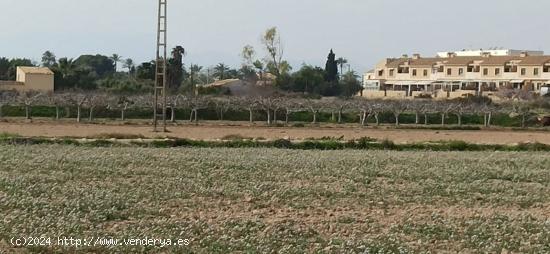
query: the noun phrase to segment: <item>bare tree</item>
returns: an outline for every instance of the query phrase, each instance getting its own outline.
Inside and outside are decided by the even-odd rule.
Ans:
[[[272,113],[276,107],[280,104],[281,100],[279,97],[271,96],[261,96],[263,97],[258,97],[256,101],[257,101],[259,108],[260,108],[266,113],[267,117],[267,125],[272,125]]]
[[[300,111],[302,107],[302,103],[297,99],[292,98],[288,98],[282,101],[282,107],[285,111],[285,124],[288,125],[289,123],[289,119],[292,113]]]
[[[176,122],[176,114],[179,107],[185,104],[186,98],[184,95],[178,94],[180,95],[173,95],[168,98],[168,102],[170,109],[171,114],[170,119],[171,122],[174,123]]]
[[[256,97],[247,96],[245,97],[237,97],[234,101],[235,107],[241,109],[245,110],[249,112],[249,122],[252,124],[254,121],[254,113],[258,108],[259,107]]]
[[[146,95],[135,96],[134,99],[135,100],[138,107],[145,108],[153,112],[153,111],[155,107],[156,106],[158,107],[160,105],[156,105],[155,106],[155,102],[154,95],[150,94],[146,94]],[[152,113],[150,116],[152,121],[154,121],[154,116]]]
[[[45,96],[45,102],[48,106],[52,106],[55,107],[55,119],[58,120],[60,119],[60,108],[64,106],[67,106],[67,99],[65,94],[60,94],[52,92],[48,92]]]
[[[424,124],[428,125],[427,124],[427,116],[428,112],[427,110],[429,107],[429,103],[427,103],[427,101],[421,99],[418,99],[410,101],[409,105],[409,109],[415,113],[415,124],[418,125],[420,124],[420,116],[423,115],[424,119]]]
[[[333,98],[331,102],[328,106],[334,111],[336,111],[337,115],[336,119],[332,119],[337,121],[337,123],[341,124],[343,120],[343,113],[348,109],[354,106],[354,101],[349,99],[347,99]]]
[[[361,126],[366,126],[368,125],[368,121],[367,121],[369,117],[372,113],[373,112],[372,108],[372,104],[371,104],[364,98],[357,98],[355,101],[355,106],[359,112],[359,117]]]
[[[490,127],[492,122],[493,114],[496,112],[498,112],[498,108],[494,105],[492,103],[486,102],[484,103],[475,105],[478,110],[478,111],[482,113],[484,117],[484,126],[486,127]]]
[[[505,88],[499,90],[496,95],[500,98],[506,100],[531,100],[535,97],[531,91],[520,89],[505,89]]]
[[[0,91],[0,118],[4,117],[3,116],[3,112],[2,110],[4,106],[12,104],[16,99],[17,95],[15,92],[11,91]]]
[[[391,101],[388,101],[388,105],[395,118],[395,125],[398,126],[400,125],[400,120],[399,122],[400,115],[407,111],[409,107],[409,101],[403,100],[395,100]]]
[[[198,124],[198,115],[200,110],[207,109],[209,105],[209,101],[206,97],[199,95],[196,96],[186,97],[186,102],[188,106],[191,110],[190,118],[190,122],[195,122],[195,124]]]
[[[306,99],[302,102],[305,108],[306,108],[312,113],[313,117],[312,124],[317,124],[318,122],[318,116],[320,112],[326,108],[326,102],[321,99],[308,99],[310,98]]]
[[[89,93],[88,98],[85,103],[88,108],[89,112],[89,119],[88,119],[91,123],[94,119],[94,115],[95,111],[94,110],[98,107],[106,105],[106,99],[107,99],[106,95],[99,93]]]
[[[511,115],[513,117],[517,116],[521,117],[521,128],[526,128],[526,124],[527,120],[532,114],[532,107],[528,103],[522,102],[515,102],[510,105]]]
[[[73,92],[72,94],[71,92],[69,99],[71,102],[71,103],[75,105],[77,109],[77,123],[79,123],[81,122],[82,114],[82,108],[87,101],[88,99],[88,95],[87,93],[77,92]]]
[[[453,103],[453,108],[452,110],[457,117],[458,125],[458,126],[462,126],[462,119],[464,114],[472,112],[472,103],[465,102],[463,101],[459,101],[461,102],[457,102]]]
[[[441,116],[441,125],[443,126],[447,125],[445,121],[448,116],[448,114],[454,110],[455,104],[446,101],[442,101],[437,104],[437,107],[436,107]]]
[[[223,96],[225,97],[216,97],[211,99],[211,103],[213,104],[217,113],[219,121],[223,121],[225,113],[226,113],[234,106],[234,102],[231,97]]]
[[[108,108],[111,109],[117,109],[120,111],[121,117],[121,121],[125,121],[126,119],[126,112],[132,107],[136,105],[136,101],[135,98],[127,96],[121,95],[123,96],[109,97],[108,100]]]
[[[31,113],[32,107],[32,105],[35,103],[43,96],[43,94],[39,92],[35,91],[27,91],[25,92],[20,92],[17,97],[17,101],[25,107],[25,113],[27,121],[32,119]]]
[[[386,102],[382,100],[371,100],[369,101],[371,109],[371,113],[374,117],[375,119],[376,126],[380,126],[380,122],[379,115],[384,112],[388,110],[388,106]]]

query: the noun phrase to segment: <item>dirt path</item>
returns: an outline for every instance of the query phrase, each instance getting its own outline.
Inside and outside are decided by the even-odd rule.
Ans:
[[[282,138],[299,139],[330,137],[343,137],[347,140],[368,137],[379,139],[388,139],[398,143],[450,140],[460,140],[472,143],[485,144],[513,144],[523,142],[536,142],[550,144],[550,132],[538,131],[485,130],[479,131],[454,131],[382,129],[343,127],[290,128],[276,128],[245,126],[228,126],[207,124],[198,126],[191,125],[173,126],[169,128],[170,132],[164,136],[183,138],[209,140],[220,139],[229,135],[238,135],[253,138],[278,139]],[[152,128],[146,125],[75,124],[71,123],[57,123],[44,121],[34,123],[12,122],[0,122],[0,132],[12,133],[30,137],[91,137],[101,134],[122,134],[141,135],[149,138],[160,137],[165,134],[151,132]]]

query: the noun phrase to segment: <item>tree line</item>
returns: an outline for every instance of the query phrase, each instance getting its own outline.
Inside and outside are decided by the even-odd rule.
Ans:
[[[209,109],[214,109],[220,121],[225,120],[226,113],[238,111],[248,113],[250,122],[254,122],[259,114],[263,113],[268,125],[283,123],[288,124],[293,114],[301,112],[308,112],[311,117],[311,124],[318,124],[320,114],[331,114],[334,122],[343,123],[343,114],[352,114],[358,116],[360,126],[367,126],[370,118],[377,125],[381,125],[380,114],[390,113],[393,117],[393,124],[400,126],[403,114],[414,114],[416,124],[428,125],[429,115],[440,115],[440,125],[446,126],[449,116],[456,116],[458,126],[462,126],[464,117],[473,115],[480,116],[484,119],[484,126],[493,126],[493,117],[497,114],[505,114],[520,120],[522,127],[526,127],[528,122],[550,110],[550,101],[546,98],[531,102],[511,102],[500,104],[494,104],[489,100],[480,98],[439,101],[418,99],[414,100],[370,100],[363,98],[353,98],[349,99],[334,97],[311,98],[295,94],[282,94],[270,96],[247,96],[243,97],[227,96],[212,96],[180,94],[168,97],[169,114],[168,118],[173,122],[184,119],[176,119],[176,111],[188,110],[189,116],[188,121],[198,122],[202,111]],[[120,120],[125,121],[127,112],[131,110],[143,110],[152,111],[153,105],[152,95],[115,95],[107,93],[84,91],[76,92],[54,93],[23,92],[18,93],[6,91],[0,93],[0,118],[2,114],[2,107],[7,105],[24,107],[26,117],[31,120],[33,107],[44,106],[55,108],[55,119],[62,119],[61,109],[76,109],[76,121],[81,122],[85,111],[89,121],[93,121],[95,111],[101,108],[120,112]],[[283,119],[277,118],[284,115]]]
[[[344,70],[348,62],[344,57],[337,58],[331,49],[325,68],[305,64],[296,71],[292,73],[293,68],[284,57],[284,48],[280,34],[276,27],[265,30],[260,41],[264,55],[260,55],[252,46],[246,45],[240,53],[242,58],[242,65],[238,68],[233,68],[223,63],[219,63],[211,67],[207,67],[194,64],[184,65],[186,50],[181,46],[174,47],[167,61],[168,84],[169,92],[173,94],[184,92],[196,92],[198,87],[212,83],[216,80],[235,79],[240,79],[252,84],[265,81],[270,76],[275,77],[270,84],[282,91],[327,96],[341,96],[350,97],[358,93],[362,89],[358,74],[350,69]],[[109,55],[83,55],[76,58],[58,57],[51,51],[45,51],[39,64],[29,59],[8,59],[0,56],[0,80],[15,80],[17,66],[41,66],[50,68],[55,73],[55,90],[59,92],[76,89],[80,90],[97,91],[113,93],[131,93],[138,94],[151,93],[154,85],[156,66],[155,60],[137,64],[130,58],[126,58],[117,54]],[[220,94],[216,90],[207,93]]]

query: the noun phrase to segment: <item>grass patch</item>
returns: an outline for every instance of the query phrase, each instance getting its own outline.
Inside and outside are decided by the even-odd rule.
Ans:
[[[252,140],[255,138],[247,137],[243,136],[239,134],[229,134],[231,135],[227,135],[221,138],[221,140],[228,141],[233,141],[248,140]]]
[[[20,135],[12,133],[2,132],[0,132],[0,139],[3,139],[16,138],[20,137]]]
[[[302,150],[342,150],[346,149],[355,150],[381,150],[406,151],[485,151],[550,152],[550,145],[539,143],[522,143],[515,145],[474,144],[461,141],[432,142],[424,143],[397,144],[392,141],[387,139],[380,141],[367,137],[356,140],[351,140],[346,142],[333,139],[318,140],[293,141],[282,139],[272,141],[244,139],[236,138],[232,140],[216,141],[207,141],[183,139],[165,139],[161,140],[157,139],[153,140],[142,139],[142,141],[132,141],[128,143],[119,142],[111,139],[99,139],[87,140],[66,138],[62,139],[28,138],[18,137],[0,138],[0,144],[21,145],[56,144],[96,147],[109,147],[113,146],[124,147],[148,147],[159,148],[182,147],[213,148],[272,148]]]
[[[113,133],[104,133],[96,135],[86,137],[86,138],[91,139],[145,139],[146,137],[140,134],[131,134]]]

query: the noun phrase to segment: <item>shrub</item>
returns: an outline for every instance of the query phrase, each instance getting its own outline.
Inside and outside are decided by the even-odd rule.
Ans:
[[[86,137],[89,139],[145,139],[146,137],[140,134],[131,134],[113,133],[104,133],[100,134]]]
[[[236,140],[251,140],[254,138],[247,137],[241,136],[243,135],[235,134],[229,134],[231,135],[227,135],[221,138],[221,140],[233,141]]]
[[[449,150],[454,151],[467,151],[469,148],[469,144],[463,141],[452,141],[448,143],[449,147]]]
[[[381,142],[381,144],[382,148],[386,150],[397,150],[398,147],[393,141],[386,139]]]
[[[277,148],[282,148],[287,149],[292,148],[293,145],[291,141],[286,139],[278,139],[273,142],[273,146]]]

